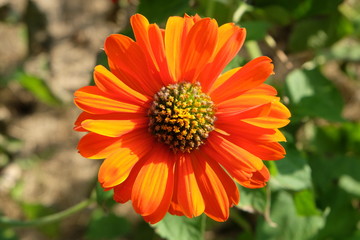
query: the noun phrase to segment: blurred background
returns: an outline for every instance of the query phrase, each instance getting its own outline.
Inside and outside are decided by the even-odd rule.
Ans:
[[[208,219],[204,239],[279,240],[335,239],[360,240],[360,0],[275,0],[271,1],[261,0],[118,0],[0,0],[0,240],[24,240],[68,239],[73,240],[124,239],[201,239],[198,219],[188,221],[170,216],[155,226],[150,226],[134,213],[130,205],[113,204],[110,192],[104,193],[96,183],[97,171],[101,160],[86,160],[77,153],[76,146],[81,134],[72,131],[73,123],[79,113],[72,101],[74,91],[91,82],[93,67],[97,64],[106,65],[106,59],[101,49],[108,34],[119,32],[132,36],[128,17],[138,12],[162,27],[169,16],[187,13],[216,18],[219,24],[233,22],[247,29],[247,39],[240,53],[229,65],[227,69],[239,66],[258,56],[265,55],[273,58],[276,74],[267,82],[277,88],[281,97],[292,113],[292,123],[284,129],[288,142],[284,144],[287,150],[286,159],[267,163],[273,177],[266,188],[254,190],[241,188],[241,202],[232,209],[230,219],[225,223],[217,223]],[[58,220],[41,223],[37,219],[54,214]],[[65,211],[74,205],[78,207],[71,213]],[[179,225],[185,227],[183,232],[178,230]],[[64,216],[55,215],[63,210]]]

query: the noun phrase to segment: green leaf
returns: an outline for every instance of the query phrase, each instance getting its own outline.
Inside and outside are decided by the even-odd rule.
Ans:
[[[301,51],[305,50],[309,48],[320,48],[325,47],[329,39],[329,34],[326,28],[328,20],[324,19],[318,20],[310,19],[306,19],[296,23],[292,30],[289,41],[289,49],[292,51]]]
[[[313,191],[309,190],[303,190],[303,191],[295,193],[294,198],[294,200],[296,208],[298,215],[302,216],[306,216],[317,215],[320,213],[316,206],[315,201],[315,197]]]
[[[290,23],[292,17],[290,12],[283,8],[283,7],[276,5],[272,5],[258,10],[257,11],[261,10],[264,14],[265,15],[267,20],[276,24],[282,25],[286,25]]]
[[[304,158],[301,153],[294,148],[295,147],[284,147],[288,150],[285,158],[279,161],[275,162],[276,166],[277,174],[273,175],[272,176],[269,183],[271,189],[276,190],[286,189],[291,190],[298,191],[311,188],[312,185],[311,180],[311,173],[310,168],[307,162]]]
[[[295,240],[307,240],[314,239],[318,231],[323,227],[324,223],[324,219],[320,216],[302,216],[298,215],[296,209],[292,196],[288,193],[284,191],[280,191],[273,199],[273,204],[272,204],[270,216],[273,222],[276,223],[277,227],[270,226],[262,217],[259,219],[259,223],[256,230],[256,239],[261,240],[265,239],[268,240],[281,240],[279,239],[288,240],[288,239]]]
[[[60,100],[54,95],[48,86],[41,78],[34,76],[28,74],[23,72],[19,72],[16,74],[16,78],[21,85],[27,90],[30,92],[37,98],[41,101],[47,104],[52,105],[56,105],[60,104]]]
[[[105,191],[101,186],[99,182],[97,182],[95,190],[96,194],[96,198],[98,205],[103,207],[104,208],[110,208],[116,203],[113,199],[113,189]]]
[[[227,0],[199,0],[195,9],[195,12],[199,14],[204,17],[210,17],[216,19],[219,25],[220,25],[233,21],[233,16],[235,11],[238,9],[239,5],[237,1]]]
[[[332,121],[341,121],[343,120],[341,116],[343,105],[343,101],[339,92],[332,83],[321,73],[319,67],[311,70],[297,69],[288,74],[286,78],[286,85],[291,103],[292,115],[298,117],[320,117]]]
[[[154,225],[155,231],[162,237],[169,240],[199,240],[203,239],[205,223],[206,216],[204,215],[194,218],[188,218],[184,216],[176,216],[167,214],[163,220],[158,223]]]
[[[244,211],[251,212],[257,212],[262,213],[265,211],[266,201],[266,192],[265,188],[255,189],[249,189],[238,185],[239,190],[241,195],[239,205],[238,203],[237,207]]]
[[[25,215],[27,219],[31,220],[46,216],[54,213],[54,210],[50,208],[40,204],[24,203],[22,203],[21,207],[22,207],[24,214]],[[40,230],[48,236],[50,237],[54,237],[58,235],[59,233],[59,224],[57,223],[50,223],[43,226],[38,227],[39,231]]]
[[[353,203],[354,199],[341,189],[335,186],[329,190],[328,196],[321,196],[321,200],[326,204],[326,208],[329,212],[326,218],[326,222],[323,229],[319,233],[319,235],[317,239],[321,240],[334,239],[346,239],[351,236],[358,227],[358,222],[360,222],[360,213],[357,208]]]
[[[270,26],[269,22],[261,21],[248,21],[244,22],[241,22],[240,26],[246,28],[246,39],[247,41],[252,40],[257,40],[255,41],[262,40],[263,40],[267,34],[268,31],[271,25]]]
[[[20,239],[16,236],[16,234],[12,229],[8,228],[0,228],[0,240],[16,240]]]
[[[86,239],[92,240],[109,239],[118,239],[123,236],[129,233],[131,229],[131,226],[127,219],[117,216],[113,213],[105,214],[102,210],[98,210],[94,211],[87,230],[86,235]]]
[[[159,24],[160,23],[165,21],[169,16],[178,15],[183,15],[185,11],[186,12],[189,7],[189,3],[188,1],[180,0],[174,0],[170,1],[166,0],[142,0],[139,5],[138,8],[138,12],[144,15],[149,21],[150,22],[155,22]]]
[[[298,51],[302,51],[308,49],[317,49],[321,48],[328,47],[342,38],[354,32],[354,28],[351,22],[342,15],[337,10],[332,13],[324,16],[320,19],[318,16],[310,18],[306,18],[300,21],[296,22],[294,26],[290,35],[289,42],[289,50],[297,52]]]
[[[353,177],[347,175],[343,175],[345,176],[340,177],[339,182],[339,186],[344,190],[351,195],[355,195],[356,197],[360,197],[360,181],[353,178]]]

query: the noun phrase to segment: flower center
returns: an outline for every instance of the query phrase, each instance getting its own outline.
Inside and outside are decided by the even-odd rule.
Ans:
[[[214,128],[215,115],[214,105],[209,96],[201,91],[201,87],[199,83],[193,84],[186,82],[182,82],[177,84],[172,84],[162,88],[154,95],[154,99],[148,113],[150,119],[149,126],[149,130],[159,141],[169,145],[170,147],[175,153],[179,151],[184,152],[189,152],[197,148],[204,143],[209,134]]]

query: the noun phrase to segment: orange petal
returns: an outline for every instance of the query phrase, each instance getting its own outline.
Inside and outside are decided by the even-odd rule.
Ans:
[[[159,77],[162,81],[164,85],[167,85],[173,83],[168,67],[165,55],[164,42],[161,30],[156,24],[149,24],[148,20],[144,16],[140,14],[136,14],[131,17],[131,23],[134,33],[136,40],[139,45],[143,50],[148,60],[149,65],[154,73],[157,73]]]
[[[149,215],[155,212],[160,206],[163,201],[166,192],[169,191],[172,193],[174,179],[173,174],[173,166],[174,162],[171,158],[171,153],[169,149],[160,144],[156,144],[153,150],[153,154],[149,155],[148,158],[141,169],[135,181],[133,188],[131,197],[135,211],[144,216]],[[168,203],[170,205],[170,198]]]
[[[102,159],[107,157],[114,152],[118,151],[121,147],[133,149],[134,154],[138,154],[141,149],[143,149],[142,145],[152,143],[154,139],[152,135],[147,132],[147,130],[141,129],[137,129],[122,136],[118,138],[107,137],[93,133],[89,133],[86,135],[79,141],[78,148],[81,155],[87,158],[96,159]]]
[[[252,172],[258,170],[259,170],[263,167],[263,163],[261,159],[255,156],[244,149],[231,142],[225,138],[215,131],[212,131],[207,141],[207,146],[201,149],[209,156],[215,156],[221,153],[221,157],[216,160],[229,172],[234,168],[240,168],[244,170]]]
[[[115,112],[121,112],[134,113],[145,112],[145,109],[138,105],[131,104],[126,102],[121,102],[117,100],[112,99],[109,95],[106,94],[100,90],[95,86],[86,86],[76,91],[74,95],[75,97],[74,101],[77,106],[84,111],[95,114],[103,114]]]
[[[88,119],[82,122],[81,126],[85,129],[89,131],[94,132],[98,134],[110,137],[118,137],[123,135],[135,129],[146,128],[148,124],[148,119],[144,117],[142,118],[123,119],[107,120],[98,120]]]
[[[205,159],[203,155],[198,153],[200,152],[196,151],[191,154],[193,167],[196,179],[205,202],[205,214],[211,218],[217,221],[226,221],[229,216],[229,207],[230,207],[228,194],[222,181],[217,174],[218,174],[209,164]]]
[[[240,186],[241,185],[248,188],[261,188],[265,186],[268,181],[270,177],[270,174],[266,166],[264,164],[264,167],[260,170],[253,173],[249,179],[250,180],[239,182]]]
[[[90,117],[95,116],[96,115],[92,114],[86,112],[82,112],[81,115],[80,113],[74,124],[75,125],[73,129],[76,131],[82,132],[86,132],[88,131],[81,126],[81,122],[82,122]]]
[[[285,126],[291,121],[287,119],[282,119],[270,117],[257,117],[259,118],[255,118],[243,119],[242,121],[259,127],[272,129],[276,128],[280,128]]]
[[[177,185],[178,183],[177,190],[177,196],[178,202],[183,212],[186,216],[190,218],[198,216],[204,212],[205,206],[204,200],[199,189],[195,176],[193,168],[189,154],[181,154],[177,160],[175,169],[176,173]]]
[[[236,26],[232,23],[228,23],[223,25],[219,27],[218,32],[218,42],[217,46],[213,55],[213,59],[209,62],[199,76],[198,79],[202,86],[202,91],[207,92],[226,66],[236,55],[240,49],[245,39],[246,34],[246,30],[244,28],[240,28]]]
[[[239,96],[238,97],[227,100],[217,104],[217,113],[227,113],[227,114],[240,112],[258,105],[262,105],[273,102],[279,99],[279,98],[273,96],[259,95],[253,95],[243,94]]]
[[[168,211],[171,215],[184,216],[184,214],[180,206],[177,202],[174,202],[174,200],[172,200],[169,207]],[[174,189],[176,189],[175,186]]]
[[[169,209],[173,193],[174,188],[173,187],[174,182],[173,179],[174,178],[173,174],[169,174],[171,175],[168,177],[172,178],[172,180],[168,181],[167,182],[166,191],[164,192],[164,196],[163,196],[158,208],[152,213],[143,217],[143,219],[151,224],[154,224],[158,222],[164,218]],[[169,170],[172,171],[172,169]]]
[[[186,39],[184,44],[184,48],[181,54],[180,61],[180,66],[181,76],[179,81],[186,81],[195,82],[198,76],[208,62],[211,58],[214,52],[218,39],[218,26],[216,21],[206,18],[195,23],[191,29]]]
[[[256,126],[246,123],[242,121],[223,121],[221,120],[226,120],[221,118],[216,120],[216,129],[220,129],[225,132],[232,135],[245,136],[248,138],[254,139],[267,138],[277,132],[273,129],[268,129]]]
[[[256,156],[263,160],[278,160],[284,158],[285,153],[286,153],[284,148],[277,142],[270,142],[258,140],[250,139],[247,138],[247,136],[231,135],[229,136],[224,136],[224,138],[228,139],[228,140]]]
[[[131,170],[137,161],[143,157],[147,152],[151,150],[150,144],[143,144],[145,145],[136,146],[140,148],[137,148],[138,153],[135,155],[133,149],[129,148],[122,148],[118,150],[105,159],[101,166],[99,170],[98,176],[98,180],[103,188],[108,188],[113,187],[123,182],[129,175]]]
[[[131,199],[131,195],[134,183],[139,172],[143,166],[145,161],[144,157],[137,162],[136,162],[125,181],[118,185],[114,187],[114,197],[113,197],[115,201],[120,203],[124,203],[130,200]]]
[[[77,147],[78,149],[80,154],[84,157],[92,159],[101,159],[105,158],[115,151],[119,149],[117,148],[121,145],[120,142],[121,140],[118,138],[112,138],[96,134],[97,133],[88,133],[88,134],[82,137],[79,142]]]
[[[135,90],[140,93],[146,94],[148,96],[153,96],[160,88],[162,84],[160,80],[154,77],[149,70],[147,61],[145,56],[142,50],[136,42],[126,36],[118,34],[113,34],[108,37],[105,42],[105,51],[112,64],[110,66],[113,73],[127,85]]]
[[[217,119],[221,119],[218,121],[236,122],[241,119],[246,119],[260,117],[264,116],[268,116],[269,113],[271,109],[271,103],[264,103],[266,104],[257,105],[246,108],[241,108],[236,110],[235,108],[229,109],[225,109],[227,110],[222,109],[216,112],[216,115]]]
[[[270,117],[286,119],[291,117],[291,114],[287,107],[284,105],[279,101],[273,101],[272,103],[271,110],[269,114]]]
[[[114,96],[114,98],[122,100],[127,102],[131,102],[137,104],[143,104],[149,100],[149,98],[138,92],[129,87],[103,66],[99,65],[94,68],[94,79],[96,84],[99,89],[105,92]]]
[[[180,58],[184,43],[189,31],[194,24],[193,19],[189,18],[183,18],[174,16],[169,18],[166,24],[165,33],[165,49],[166,57],[171,74],[175,82],[179,81],[180,73],[181,75],[180,68]]]
[[[221,181],[227,193],[229,200],[230,207],[239,203],[240,197],[238,189],[235,183],[231,177],[227,174],[221,166],[220,166],[215,158],[208,157],[206,160],[214,171]]]
[[[175,170],[174,173],[174,189],[172,197],[168,211],[170,214],[180,216],[184,216],[183,210],[182,209],[178,202],[178,192],[179,194],[178,187],[178,171]]]
[[[267,84],[264,83],[254,88],[250,89],[243,94],[250,95],[261,95],[276,96],[277,94],[277,90],[273,87]]]
[[[235,73],[231,75],[229,73],[229,78],[224,81],[223,84],[219,85],[216,89],[211,89],[210,95],[212,99],[215,103],[219,103],[226,100],[236,97],[240,95],[244,92],[248,90],[256,87],[263,83],[273,72],[273,65],[270,58],[266,57],[259,57],[251,61],[241,68]]]

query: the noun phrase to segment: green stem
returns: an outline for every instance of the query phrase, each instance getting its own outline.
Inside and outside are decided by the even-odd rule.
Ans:
[[[262,52],[257,41],[253,40],[248,40],[250,41],[246,41],[245,46],[251,58],[252,59],[262,56]]]
[[[25,221],[15,220],[5,217],[0,217],[0,226],[19,227],[29,227],[38,226],[55,222],[63,219],[66,218],[75,213],[78,212],[87,207],[92,203],[94,202],[93,199],[87,199],[63,211],[50,215],[36,219],[32,220]]]
[[[203,214],[199,217],[201,217],[201,234],[203,240],[204,238],[206,227],[206,216],[207,215]]]

